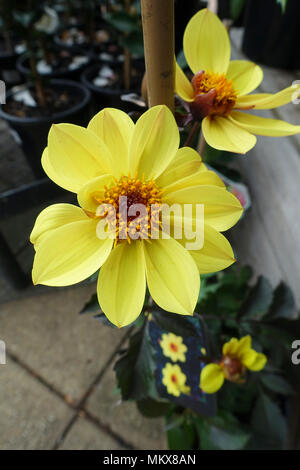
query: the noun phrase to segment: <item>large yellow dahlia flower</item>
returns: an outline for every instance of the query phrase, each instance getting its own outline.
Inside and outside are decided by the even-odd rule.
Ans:
[[[202,369],[200,379],[200,388],[207,393],[214,393],[220,389],[224,383],[224,379],[237,383],[242,383],[244,380],[244,375],[247,369],[251,371],[260,371],[266,366],[267,358],[264,354],[256,352],[251,346],[252,340],[250,334],[238,340],[237,338],[231,338],[231,340],[223,345],[223,356],[219,364],[212,363],[207,365]]]
[[[55,183],[77,195],[79,207],[69,204],[54,204],[42,211],[37,219],[30,238],[36,250],[32,274],[34,283],[55,286],[71,285],[89,277],[101,267],[97,289],[100,306],[111,322],[120,327],[133,322],[142,310],[147,282],[150,293],[156,303],[165,310],[181,314],[193,314],[198,296],[200,284],[199,273],[214,272],[225,268],[234,262],[234,257],[230,244],[220,232],[228,229],[235,224],[242,214],[242,208],[237,198],[226,190],[223,183],[215,173],[207,170],[197,152],[187,147],[179,148],[179,131],[172,113],[164,106],[156,106],[145,112],[135,124],[128,115],[119,110],[107,108],[98,113],[90,122],[86,128],[70,124],[53,125],[48,135],[48,146],[42,155],[42,164],[46,173]],[[130,216],[127,227],[121,227],[119,196],[127,196],[127,212],[133,203],[142,203],[148,209],[153,202],[159,204],[204,204],[204,244],[201,249],[189,251],[185,248],[186,240],[173,238],[143,239],[130,239]],[[96,232],[101,215],[97,212],[99,205],[109,203],[116,210],[116,238],[99,238]],[[121,240],[119,232],[124,229],[128,236]]]
[[[253,109],[258,110],[275,108],[289,103],[300,94],[300,85],[291,86],[275,94],[248,94],[259,86],[263,78],[263,71],[259,66],[248,60],[230,60],[230,41],[226,29],[218,17],[208,10],[204,9],[194,15],[189,22],[184,33],[183,43],[184,53],[188,64],[194,75],[190,82],[180,67],[176,63],[176,92],[185,101],[189,103],[191,112],[196,120],[202,120],[202,132],[209,145],[217,149],[240,153],[247,153],[256,143],[256,138],[254,134],[268,136],[285,136],[300,133],[300,125],[295,126],[284,121],[261,117],[240,111]]]

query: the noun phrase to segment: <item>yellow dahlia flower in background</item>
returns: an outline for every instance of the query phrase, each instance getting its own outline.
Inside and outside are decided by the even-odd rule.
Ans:
[[[177,64],[176,66],[176,92],[185,101],[189,103],[192,114],[196,120],[202,120],[202,132],[208,144],[214,148],[244,154],[256,145],[256,138],[254,134],[268,136],[285,136],[300,133],[300,125],[293,125],[281,120],[270,119],[243,112],[240,110],[258,109],[258,110],[275,108],[291,102],[293,98],[300,94],[300,86],[291,86],[275,94],[248,94],[259,86],[263,78],[263,71],[259,66],[248,60],[230,60],[230,40],[226,29],[218,17],[208,10],[204,9],[194,15],[189,22],[184,33],[183,44],[184,53],[188,64],[194,75],[191,83]]]
[[[182,372],[180,367],[176,363],[176,365],[170,364],[172,363],[167,363],[165,367],[162,370],[162,382],[167,389],[168,394],[178,397],[182,394],[190,394],[190,387],[186,385],[186,379],[187,379],[186,375]]]
[[[226,190],[222,181],[214,172],[207,171],[197,152],[188,147],[179,149],[179,131],[172,113],[164,106],[156,106],[144,113],[135,124],[128,115],[119,110],[107,108],[98,113],[90,122],[86,128],[70,124],[53,125],[48,135],[48,146],[42,155],[42,165],[46,173],[55,183],[77,195],[79,206],[68,204],[54,204],[42,211],[37,219],[30,238],[36,250],[32,274],[34,284],[42,284],[52,286],[63,286],[75,284],[94,274],[101,267],[97,289],[100,306],[110,321],[119,327],[129,324],[137,318],[143,307],[147,282],[151,296],[160,307],[170,312],[192,315],[197,301],[200,285],[199,273],[214,272],[225,268],[234,262],[234,256],[230,244],[220,232],[228,229],[235,224],[242,214],[242,208],[237,198]],[[201,250],[187,251],[184,240],[166,239],[154,239],[142,240],[99,238],[96,234],[99,217],[96,209],[103,203],[113,204],[118,218],[120,210],[118,200],[121,195],[127,196],[127,212],[133,203],[143,203],[148,209],[152,203],[204,204],[204,244]]]
[[[257,352],[251,348],[251,336],[247,335],[239,340],[237,338],[233,338],[228,342],[223,345],[223,356],[219,364],[209,364],[204,367],[201,372],[200,383],[200,388],[207,393],[214,393],[220,389],[225,379],[237,383],[242,383],[244,380],[244,375],[247,369],[251,371],[260,371],[265,367],[267,360],[265,355]]]
[[[174,362],[178,361],[185,362],[186,358],[185,354],[187,351],[187,346],[183,342],[183,338],[172,333],[165,334],[165,332],[162,336],[162,340],[160,341],[160,345],[162,349],[165,356],[168,357]]]

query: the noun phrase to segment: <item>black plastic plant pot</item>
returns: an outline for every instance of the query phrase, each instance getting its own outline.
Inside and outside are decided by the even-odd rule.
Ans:
[[[252,60],[273,67],[288,69],[300,69],[300,51],[298,46],[299,40],[300,16],[300,0],[288,0],[285,12],[283,12],[280,4],[275,0],[248,0],[246,7],[245,18],[245,29],[242,48],[244,53]]]
[[[135,93],[140,94],[140,89],[142,76],[138,79],[136,78],[132,80],[132,86],[130,90],[126,90],[120,85],[113,88],[107,87],[99,87],[94,84],[93,81],[97,74],[101,65],[93,65],[84,71],[81,76],[81,81],[83,85],[91,91],[93,98],[93,111],[97,112],[106,107],[115,107],[121,109],[126,112],[138,110],[141,109],[132,103],[122,100],[121,96],[131,93]]]
[[[48,79],[60,79],[79,80],[82,72],[85,68],[91,64],[93,58],[91,54],[87,54],[87,52],[81,49],[75,49],[67,52],[69,53],[71,52],[73,56],[81,56],[89,58],[86,62],[73,69],[61,68],[56,69],[49,73],[42,74],[40,75]],[[31,69],[30,69],[28,56],[25,54],[17,58],[16,65],[17,70],[27,79],[31,76]]]
[[[21,52],[17,52],[16,47],[17,43],[18,43],[16,39],[13,34],[11,39],[12,43],[13,50],[12,52],[8,52],[4,50],[0,50],[0,72],[1,72],[6,69],[14,69],[16,65],[16,61],[18,57],[19,57]],[[0,32],[0,42],[4,42],[4,40],[2,35]]]
[[[45,176],[41,164],[41,159],[42,153],[47,144],[47,138],[49,130],[52,124],[65,122],[79,125],[86,126],[90,116],[89,111],[89,107],[91,95],[89,90],[79,83],[67,80],[56,80],[49,81],[47,88],[52,88],[59,92],[66,92],[71,96],[77,97],[76,103],[68,109],[58,112],[50,116],[36,117],[20,117],[10,114],[4,110],[6,105],[0,106],[0,118],[4,119],[19,136],[22,142],[22,147],[28,162],[37,178]],[[9,103],[9,98],[14,94],[11,89],[7,94],[6,102]],[[32,87],[32,85],[27,86]]]
[[[14,53],[9,53],[1,51],[0,52],[0,70],[2,71],[6,69],[11,69],[15,68],[16,65],[16,61],[19,56],[17,53],[13,52]]]

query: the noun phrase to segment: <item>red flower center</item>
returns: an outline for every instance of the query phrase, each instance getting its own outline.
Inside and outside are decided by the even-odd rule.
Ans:
[[[225,75],[200,71],[192,78],[192,83],[195,93],[194,101],[190,105],[191,111],[195,119],[200,120],[209,115],[228,115],[232,109],[237,99],[237,95],[233,87],[232,81],[227,79]]]

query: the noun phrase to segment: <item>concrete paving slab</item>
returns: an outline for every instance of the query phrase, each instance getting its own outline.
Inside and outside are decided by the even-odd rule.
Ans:
[[[124,448],[116,441],[111,436],[100,429],[95,425],[84,418],[79,417],[74,424],[70,431],[65,438],[63,442],[59,448],[61,450],[124,450]]]
[[[0,365],[0,425],[1,429],[0,438],[0,450],[38,450],[51,449],[56,441],[60,436],[72,416],[73,412],[64,402],[18,365],[8,358],[6,365]]]
[[[164,429],[164,423],[163,419],[148,419],[142,416],[137,409],[135,403],[131,402],[125,402],[121,403],[119,394],[116,389],[116,382],[112,366],[106,373],[92,394],[86,406],[88,411],[99,419],[101,423],[107,426],[115,433],[122,437],[124,441],[131,445],[136,449],[151,450],[167,449],[166,439]]]
[[[77,315],[95,289],[95,285],[90,285],[65,290],[53,289],[51,293],[11,302],[0,305],[0,336],[6,343],[8,350],[63,394],[67,396],[68,400],[76,403],[87,390],[106,363],[126,332],[126,330],[120,330],[109,328],[91,317],[93,315]]]

